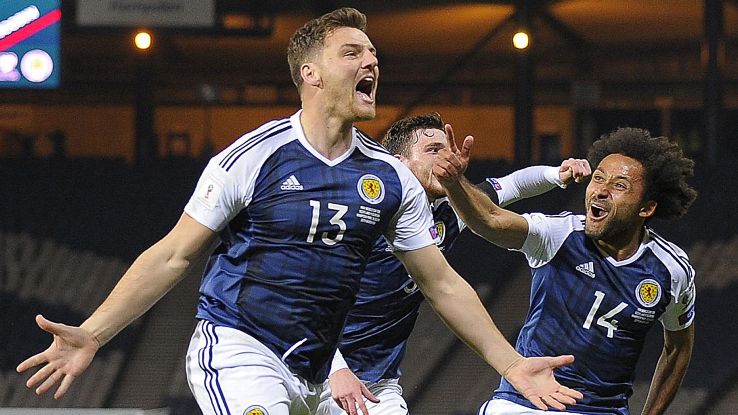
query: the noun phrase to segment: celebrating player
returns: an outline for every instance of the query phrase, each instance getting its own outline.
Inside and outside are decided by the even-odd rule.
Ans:
[[[572,403],[579,393],[561,386],[553,379],[552,368],[572,362],[572,356],[529,359],[521,357],[502,337],[472,289],[449,267],[431,236],[432,219],[422,187],[406,166],[353,127],[353,122],[373,119],[379,71],[375,48],[365,33],[366,17],[355,9],[343,8],[309,21],[292,36],[288,48],[288,62],[302,101],[302,109],[290,117],[270,122],[245,135],[210,160],[177,224],[165,237],[139,256],[100,307],[78,328],[37,318],[38,325],[55,336],[51,347],[19,364],[18,371],[42,366],[26,383],[40,394],[60,383],[54,397],[62,397],[76,377],[86,369],[99,347],[145,311],[182,278],[195,259],[220,237],[221,245],[211,254],[201,285],[197,327],[191,341],[187,361],[188,380],[203,414],[267,414],[314,413],[349,308],[353,304],[365,263],[378,236],[384,235],[438,312],[458,334],[520,390],[542,408]]]
[[[658,320],[664,327],[664,347],[653,377],[643,414],[662,414],[674,398],[688,366],[693,346],[695,289],[694,272],[685,253],[678,247],[662,238],[646,225],[653,218],[673,219],[685,215],[697,192],[684,181],[693,174],[693,161],[683,156],[677,145],[664,137],[652,137],[645,129],[621,128],[595,142],[587,157],[595,168],[586,191],[584,216],[569,214],[550,216],[535,213],[519,215],[498,207],[463,177],[473,140],[468,136],[459,150],[452,140],[448,149],[439,154],[433,171],[446,189],[453,206],[470,228],[488,240],[502,247],[519,250],[526,255],[533,277],[529,313],[517,340],[517,349],[524,357],[554,354],[564,350],[578,357],[573,365],[556,369],[555,376],[559,382],[583,393],[585,398],[568,409],[577,414],[629,414],[628,403],[636,364],[649,328]],[[484,404],[479,414],[540,414],[535,405],[503,379],[493,398]]]

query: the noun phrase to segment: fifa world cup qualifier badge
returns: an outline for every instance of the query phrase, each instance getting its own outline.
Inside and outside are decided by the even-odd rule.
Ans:
[[[384,199],[385,193],[385,185],[379,177],[371,174],[365,174],[357,181],[357,191],[363,200],[370,204],[378,204]]]
[[[223,190],[223,185],[212,176],[208,176],[197,190],[197,200],[208,209],[212,211],[216,207],[221,194]]]

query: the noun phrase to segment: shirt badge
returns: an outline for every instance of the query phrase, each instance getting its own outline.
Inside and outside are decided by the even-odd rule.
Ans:
[[[385,194],[384,184],[380,178],[371,174],[364,174],[359,180],[357,184],[357,191],[363,200],[370,204],[377,204],[383,201]]]
[[[650,307],[656,304],[660,300],[661,296],[661,288],[657,281],[650,279],[644,279],[637,285],[635,293],[637,298],[641,305],[645,307]]]

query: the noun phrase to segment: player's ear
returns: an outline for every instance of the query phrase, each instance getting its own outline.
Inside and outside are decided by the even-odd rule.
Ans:
[[[657,206],[657,202],[653,200],[649,200],[642,204],[641,208],[639,210],[639,216],[645,219],[651,218],[655,213]]]
[[[300,73],[304,83],[311,86],[320,88],[322,85],[322,80],[320,76],[319,69],[315,64],[311,63],[303,63],[300,68]]]

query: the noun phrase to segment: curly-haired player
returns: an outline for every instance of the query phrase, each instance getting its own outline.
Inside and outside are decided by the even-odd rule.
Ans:
[[[645,129],[621,128],[595,142],[589,154],[590,165],[596,166],[585,194],[585,216],[566,214],[551,216],[536,213],[521,215],[500,208],[462,177],[473,140],[467,139],[459,150],[453,142],[437,157],[434,170],[456,210],[471,229],[497,245],[522,251],[527,257],[533,276],[530,310],[515,347],[524,356],[550,355],[564,351],[578,356],[574,365],[555,370],[555,377],[562,384],[582,392],[585,398],[566,410],[579,414],[629,414],[628,398],[631,394],[635,367],[642,350],[646,334],[657,319],[664,327],[664,347],[653,377],[643,414],[663,414],[675,395],[688,366],[694,340],[694,271],[685,253],[678,247],[662,238],[646,225],[653,217],[671,219],[684,215],[696,196],[696,191],[685,182],[693,173],[693,162],[684,156],[676,144],[663,137],[652,137]],[[493,398],[484,404],[480,414],[542,414],[503,379]]]

